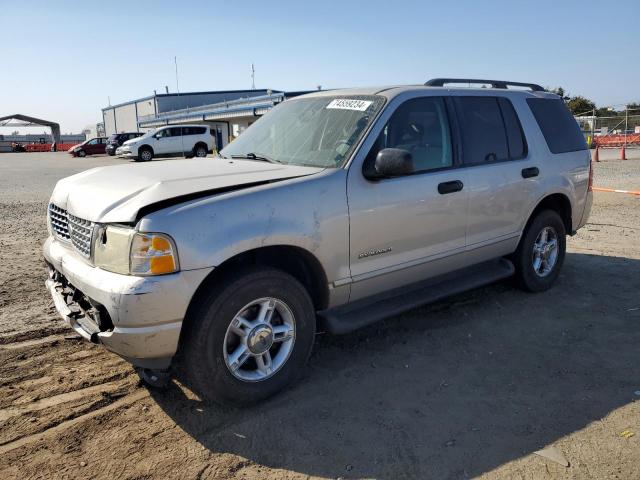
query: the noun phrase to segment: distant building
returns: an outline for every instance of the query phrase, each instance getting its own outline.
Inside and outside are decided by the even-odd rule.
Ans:
[[[284,92],[276,90],[259,89],[261,90],[238,90],[158,94],[108,107],[102,109],[104,128],[106,136],[116,133],[135,131],[144,131],[164,125],[192,123],[208,125],[215,129],[218,148],[224,147],[232,138],[236,137],[258,118],[274,106],[284,100],[307,92]]]

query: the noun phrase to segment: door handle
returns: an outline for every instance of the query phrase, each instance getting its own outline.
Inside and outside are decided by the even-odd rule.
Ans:
[[[451,181],[440,183],[438,186],[438,192],[441,194],[447,194],[457,192],[463,190],[463,183],[458,180]]]
[[[528,167],[530,168],[526,168],[522,169],[521,174],[523,178],[530,178],[535,177],[539,175],[539,169],[536,167]]]

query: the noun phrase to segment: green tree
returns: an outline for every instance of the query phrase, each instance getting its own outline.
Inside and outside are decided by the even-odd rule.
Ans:
[[[595,108],[595,103],[588,99],[584,97],[580,96],[573,96],[567,103],[568,108],[574,115],[583,114],[593,111]]]

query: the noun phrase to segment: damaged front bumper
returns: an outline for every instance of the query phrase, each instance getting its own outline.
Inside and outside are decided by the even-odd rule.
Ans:
[[[88,341],[102,344],[108,349],[120,355],[135,366],[145,368],[167,368],[177,350],[181,327],[189,303],[199,285],[212,269],[200,269],[153,277],[140,277],[112,273],[93,266],[66,245],[49,236],[43,247],[43,253],[49,269],[49,277],[46,283],[57,310],[67,324]]]

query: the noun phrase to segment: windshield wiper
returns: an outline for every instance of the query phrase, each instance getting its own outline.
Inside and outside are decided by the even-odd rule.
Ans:
[[[281,162],[261,154],[257,154],[252,152],[249,153],[240,155],[231,155],[231,158],[236,159],[247,159],[252,160],[265,161],[271,163],[283,163]]]

